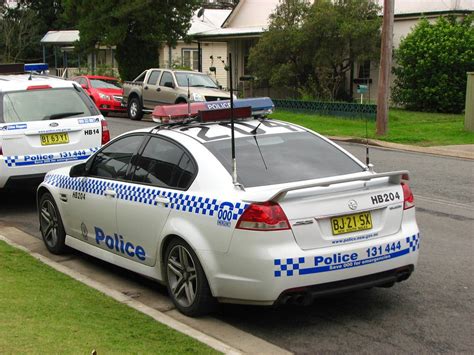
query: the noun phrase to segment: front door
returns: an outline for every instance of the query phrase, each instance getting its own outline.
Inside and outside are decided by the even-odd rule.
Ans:
[[[76,180],[70,184],[72,190],[67,198],[67,207],[64,212],[66,221],[65,225],[69,226],[68,234],[100,248],[115,253],[120,252],[120,240],[117,236],[117,224],[116,213],[117,201],[129,174],[131,158],[136,154],[143,141],[143,134],[137,134],[122,138],[105,147],[93,157],[86,177],[72,178]]]
[[[158,84],[159,79],[161,74],[161,70],[152,70],[143,86],[143,103],[144,107],[149,108],[153,108],[161,103],[160,100],[160,93],[161,89]]]

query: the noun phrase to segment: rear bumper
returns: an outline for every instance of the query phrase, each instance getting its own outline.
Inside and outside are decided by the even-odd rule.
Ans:
[[[405,228],[393,235],[360,242],[309,250],[300,249],[291,234],[282,231],[281,235],[274,234],[263,240],[253,235],[235,235],[228,253],[219,255],[205,251],[201,258],[206,258],[206,271],[213,294],[223,302],[269,305],[283,302],[291,292],[311,298],[322,294],[342,292],[354,289],[385,285],[406,279],[416,266],[418,258],[420,238],[416,223],[410,223]]]
[[[87,160],[99,148],[88,148],[86,149],[60,152],[36,154],[17,156],[0,156],[0,188],[4,188],[8,182],[9,187],[14,187],[18,184],[20,180],[31,180],[30,177],[38,177],[43,176],[50,171],[59,168],[72,165],[78,162]]]
[[[399,268],[359,277],[316,285],[301,288],[285,290],[280,296],[274,304],[310,304],[315,298],[340,293],[347,292],[374,287],[390,287],[397,282],[405,281],[409,278],[414,270],[414,265],[408,265]]]
[[[31,187],[35,187],[39,185],[44,179],[45,173],[35,174],[18,176],[14,176],[7,178],[3,185],[1,181],[3,177],[0,177],[0,188],[9,189],[21,189]]]

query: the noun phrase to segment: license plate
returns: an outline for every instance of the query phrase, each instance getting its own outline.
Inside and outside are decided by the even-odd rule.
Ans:
[[[41,145],[47,145],[64,144],[69,143],[69,138],[68,133],[55,133],[51,134],[44,134],[40,135],[41,143]]]
[[[337,235],[364,230],[368,230],[372,228],[372,221],[370,212],[363,212],[359,213],[331,218],[331,222],[332,230],[333,235]]]

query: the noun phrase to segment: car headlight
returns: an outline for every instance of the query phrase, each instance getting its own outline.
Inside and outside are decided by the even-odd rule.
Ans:
[[[99,97],[104,100],[110,100],[110,96],[102,93],[99,93]]]
[[[202,95],[198,93],[193,93],[192,96],[192,100],[196,102],[202,101],[206,101],[205,97]]]

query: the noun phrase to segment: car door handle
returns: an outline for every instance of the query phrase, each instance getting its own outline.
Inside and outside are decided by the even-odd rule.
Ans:
[[[156,90],[157,92],[161,91],[161,88],[159,86]]]
[[[154,198],[155,202],[163,204],[169,204],[170,202],[169,198],[161,196],[157,196]]]
[[[105,189],[104,194],[107,197],[114,198],[116,196],[116,192],[113,190],[106,190]]]
[[[147,90],[148,90],[148,86],[145,86],[144,89]]]

